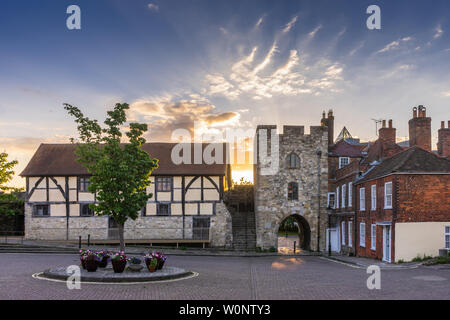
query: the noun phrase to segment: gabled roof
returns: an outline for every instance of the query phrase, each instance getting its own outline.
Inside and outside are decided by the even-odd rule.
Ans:
[[[86,168],[79,163],[76,159],[75,151],[76,145],[72,144],[41,144],[28,164],[26,168],[22,171],[21,176],[76,176],[89,174]],[[172,148],[178,144],[175,143],[147,143],[142,145],[142,148],[153,158],[159,159],[159,167],[153,171],[152,175],[225,175],[227,168],[226,161],[226,144],[215,144],[223,148],[223,164],[205,164],[202,158],[202,164],[194,164],[194,145],[200,144],[191,144],[191,164],[178,164],[173,163],[171,158]],[[208,144],[202,144],[202,155],[204,149]]]
[[[330,147],[329,151],[329,155],[332,156],[355,157],[363,157],[362,150],[361,146],[356,144],[351,144],[344,140],[339,140],[341,141],[335,142],[337,143]]]
[[[380,163],[378,163],[371,167],[356,183],[360,183],[382,177],[394,173],[445,173],[450,174],[450,160],[440,157],[419,147],[415,146],[388,158],[386,158]]]

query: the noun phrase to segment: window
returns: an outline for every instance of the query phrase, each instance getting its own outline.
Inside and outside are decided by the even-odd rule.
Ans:
[[[376,210],[376,185],[372,185],[371,188],[371,210]]]
[[[80,216],[92,216],[94,215],[94,211],[93,210],[89,208],[89,204],[81,204],[80,207]]]
[[[360,223],[360,245],[361,247],[365,247],[365,223]]]
[[[350,220],[348,223],[348,246],[351,247],[352,247],[352,223]]]
[[[290,182],[288,185],[288,200],[298,200],[298,183],[294,182]]]
[[[88,177],[79,177],[78,182],[78,188],[79,192],[89,192],[88,189],[89,185],[91,184]]]
[[[339,187],[337,187],[336,190],[336,207],[334,208],[338,209],[339,207]]]
[[[346,238],[345,240],[346,235],[345,230],[345,221],[343,221],[341,222],[342,236],[342,240],[341,238],[342,245],[345,245],[346,241],[345,243]]]
[[[157,205],[157,215],[164,216],[170,215],[170,205],[168,204],[161,204],[161,203]]]
[[[141,215],[143,216],[147,216],[147,207],[145,204],[144,206],[141,210]]]
[[[35,205],[33,208],[33,215],[36,216],[40,217],[43,216],[50,216],[50,214],[49,205]]]
[[[156,191],[163,192],[168,192],[172,191],[172,178],[170,177],[156,177]]]
[[[339,157],[339,169],[344,167],[345,166],[349,164],[349,157]]]
[[[450,250],[450,226],[445,226],[445,248]]]
[[[342,208],[346,207],[346,185],[344,185],[346,184],[342,185],[342,197],[341,204]]]
[[[348,187],[348,207],[352,207],[352,182],[349,182]]]
[[[373,224],[371,226],[371,248],[372,250],[376,250],[376,226],[377,225]]]
[[[386,183],[385,184],[385,197],[384,201],[385,209],[392,209],[392,182],[388,182]]]
[[[292,153],[288,155],[286,159],[286,163],[287,167],[292,169],[299,168],[300,168],[300,158],[294,153]]]
[[[331,192],[329,192],[328,195],[328,199],[327,208],[332,209],[336,208],[335,207],[335,195],[336,197],[335,193]]]
[[[360,188],[360,211],[365,211],[365,188]]]

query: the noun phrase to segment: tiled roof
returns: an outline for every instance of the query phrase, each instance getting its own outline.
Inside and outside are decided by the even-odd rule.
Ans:
[[[41,144],[28,164],[21,174],[21,176],[59,176],[82,175],[88,174],[88,170],[76,160],[76,156],[74,152],[76,146],[72,144]],[[141,147],[153,158],[159,159],[159,167],[153,171],[152,175],[225,175],[227,169],[226,160],[226,144],[219,144],[223,149],[223,164],[194,164],[194,144],[191,145],[191,164],[176,164],[172,162],[171,157],[172,148],[177,144],[174,143],[146,143]],[[202,152],[207,145],[208,144],[202,144]]]
[[[391,157],[385,159],[380,163],[370,168],[356,183],[359,183],[385,176],[392,173],[446,173],[450,174],[450,160],[438,156],[419,147],[414,146]]]
[[[361,157],[363,156],[361,152],[362,150],[361,146],[349,143],[344,140],[340,140],[330,148],[329,153],[330,156],[334,156],[355,157]]]

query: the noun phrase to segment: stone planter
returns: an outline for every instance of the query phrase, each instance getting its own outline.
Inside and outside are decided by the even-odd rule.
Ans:
[[[124,270],[127,262],[125,261],[119,261],[111,260],[111,262],[113,269],[115,273],[122,273]]]
[[[165,261],[161,259],[162,260],[158,260],[158,262],[156,270],[161,270],[163,268]]]
[[[143,268],[144,267],[140,264],[131,264],[128,266],[128,270],[132,271],[133,272],[140,272]]]

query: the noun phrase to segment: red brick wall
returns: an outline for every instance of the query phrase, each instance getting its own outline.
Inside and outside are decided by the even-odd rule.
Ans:
[[[398,187],[397,222],[409,222],[450,221],[450,173],[445,175],[397,175]]]

